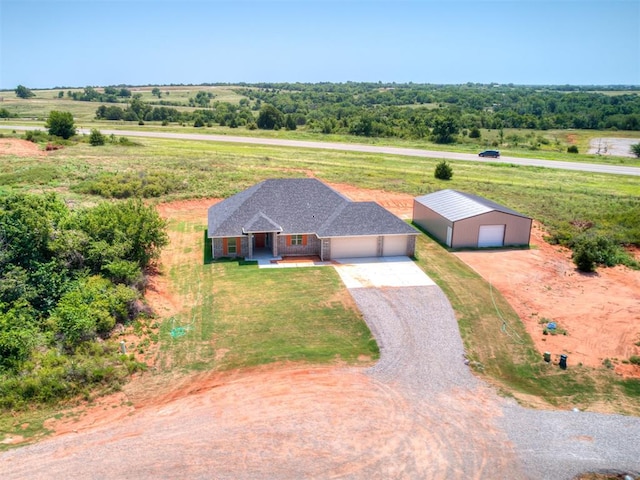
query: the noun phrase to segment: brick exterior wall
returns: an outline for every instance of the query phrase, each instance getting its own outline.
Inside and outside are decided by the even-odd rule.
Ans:
[[[236,237],[240,239],[239,247],[240,245],[240,251],[236,254],[228,254],[223,251],[223,238],[214,238],[212,244],[213,242],[213,250],[214,258],[230,257],[231,258],[243,258],[248,255],[249,252],[248,237],[244,236],[242,237]]]
[[[279,256],[295,256],[320,255],[321,247],[321,242],[316,235],[306,235],[307,241],[307,245],[287,245],[287,235],[279,235],[277,238],[277,252]]]

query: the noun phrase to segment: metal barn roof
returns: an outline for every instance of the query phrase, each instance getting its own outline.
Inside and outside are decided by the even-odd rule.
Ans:
[[[492,201],[479,196],[450,189],[446,189],[422,196],[416,198],[415,200],[425,206],[447,219],[451,221],[456,221],[495,211],[526,218],[527,216]]]

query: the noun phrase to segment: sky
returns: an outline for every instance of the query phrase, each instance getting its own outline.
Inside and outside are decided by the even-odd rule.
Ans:
[[[640,0],[269,0],[107,0],[44,0],[0,0],[0,89],[14,89],[18,84],[34,89],[40,88],[121,85],[286,82],[380,82],[449,84],[476,83],[511,83],[519,85],[640,85]]]

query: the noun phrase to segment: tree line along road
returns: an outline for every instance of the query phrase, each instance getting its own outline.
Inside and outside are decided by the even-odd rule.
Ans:
[[[640,176],[640,167],[558,161],[530,158],[507,157],[493,158],[485,158],[472,154],[395,147],[329,142],[306,141],[252,137],[218,135],[145,131],[109,130],[100,130],[105,135],[121,135],[133,137],[159,138],[236,143],[279,146],[284,147],[336,150],[396,155],[453,160],[509,164],[609,174]],[[0,129],[23,130],[39,130],[44,128],[29,126],[22,126],[0,125]],[[91,129],[79,128],[77,133],[84,134],[89,134]]]

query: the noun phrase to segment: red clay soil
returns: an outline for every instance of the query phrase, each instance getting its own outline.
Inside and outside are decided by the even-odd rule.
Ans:
[[[40,149],[38,145],[32,142],[26,140],[11,138],[0,138],[0,156],[7,155],[12,155],[22,157],[29,157],[42,156],[46,155],[46,152]]]

